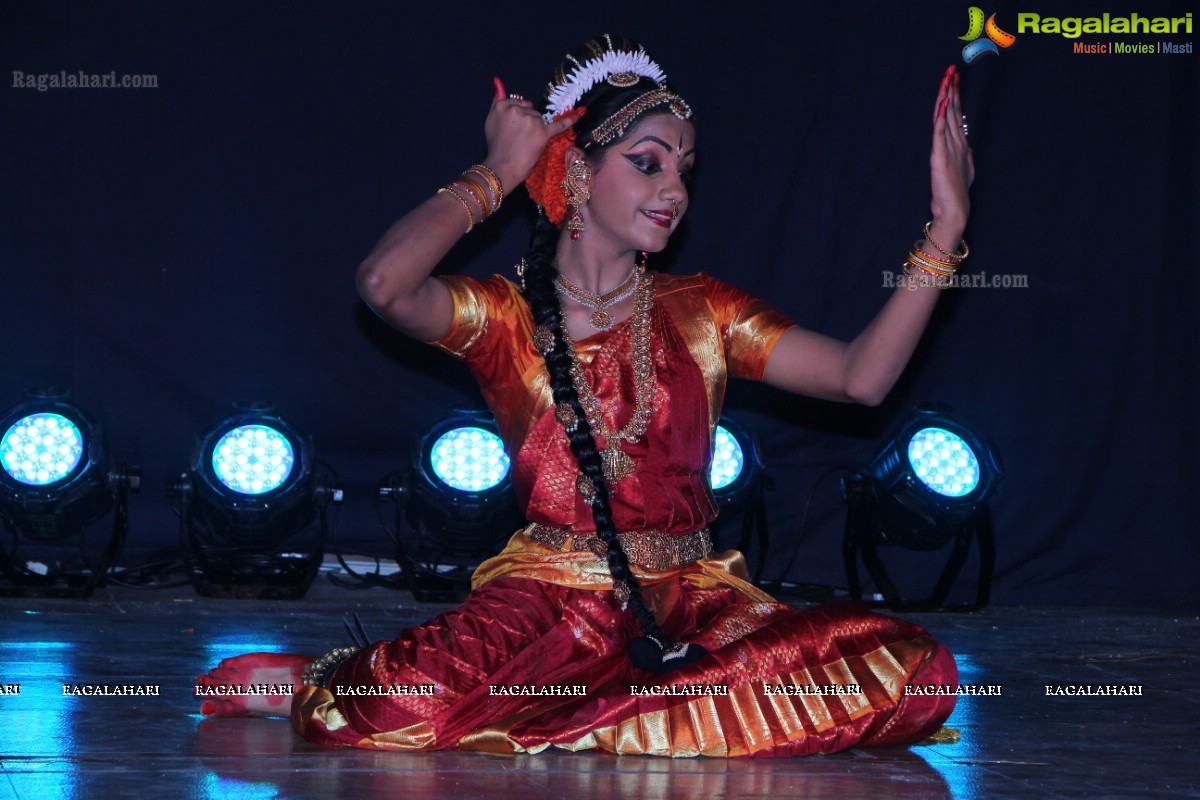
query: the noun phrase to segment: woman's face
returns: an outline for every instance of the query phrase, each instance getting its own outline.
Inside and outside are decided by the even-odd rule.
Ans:
[[[656,252],[665,248],[670,235],[679,224],[687,206],[690,173],[694,163],[695,133],[693,125],[668,113],[644,117],[622,141],[608,148],[594,170],[590,186],[591,198],[584,208],[585,236],[600,241],[610,238],[627,249]]]

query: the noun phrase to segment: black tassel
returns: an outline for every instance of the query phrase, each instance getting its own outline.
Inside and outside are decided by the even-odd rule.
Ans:
[[[665,646],[652,636],[641,636],[631,642],[628,651],[631,662],[639,669],[654,673],[659,676],[665,675],[679,668],[695,662],[707,654],[706,649],[696,644],[669,643]]]

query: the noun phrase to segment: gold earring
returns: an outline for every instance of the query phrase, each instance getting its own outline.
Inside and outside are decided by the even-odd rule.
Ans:
[[[580,212],[583,205],[590,200],[590,192],[587,185],[590,181],[591,171],[586,161],[582,159],[576,159],[567,170],[566,176],[561,185],[568,205],[572,210],[566,227],[571,233],[572,240],[578,240],[580,234],[584,229],[584,223]]]

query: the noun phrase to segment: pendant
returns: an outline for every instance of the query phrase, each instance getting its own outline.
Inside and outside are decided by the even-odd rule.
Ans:
[[[614,487],[623,478],[634,472],[636,465],[633,459],[620,448],[617,442],[602,451],[601,455],[605,477],[610,487]]]
[[[612,317],[604,308],[596,308],[591,315],[590,320],[591,325],[595,328],[602,330],[608,329],[612,324]]]

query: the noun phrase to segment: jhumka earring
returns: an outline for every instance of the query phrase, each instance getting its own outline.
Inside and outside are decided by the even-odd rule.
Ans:
[[[584,224],[581,214],[581,208],[590,198],[590,192],[587,185],[590,181],[591,175],[590,169],[586,161],[582,159],[576,159],[567,170],[566,176],[561,185],[564,191],[566,202],[571,209],[571,213],[566,226],[571,233],[571,240],[578,240],[580,232],[584,230]]]

